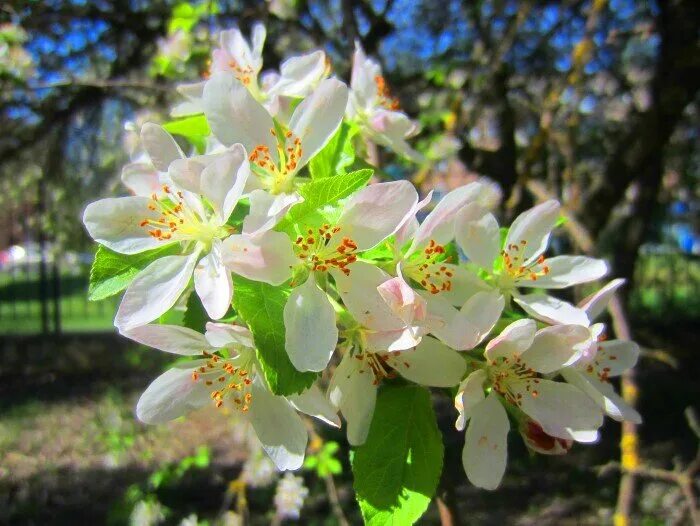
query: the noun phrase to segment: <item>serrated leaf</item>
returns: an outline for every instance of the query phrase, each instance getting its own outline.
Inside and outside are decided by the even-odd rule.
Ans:
[[[375,411],[367,440],[364,445],[356,448],[352,461],[355,492],[366,524],[374,526],[414,524],[427,508],[435,492],[442,469],[444,447],[433,410],[429,390],[415,385],[402,386],[386,386],[379,392]]]
[[[98,301],[117,294],[126,288],[140,271],[158,258],[168,255],[176,254],[179,250],[177,245],[172,245],[132,255],[121,254],[110,250],[99,244],[90,272],[88,299],[92,301]]]
[[[304,198],[304,201],[292,207],[286,218],[278,225],[278,230],[286,230],[294,224],[314,224],[314,221],[318,221],[319,211],[325,207],[336,204],[340,200],[347,197],[367,184],[373,173],[372,169],[365,169],[346,174],[314,180],[302,186],[299,190],[300,195]]]
[[[358,130],[344,122],[322,150],[317,153],[311,160],[309,164],[310,175],[314,179],[320,179],[345,174],[346,168],[354,162],[355,158],[355,153],[352,141]]]
[[[204,115],[200,114],[186,117],[167,122],[163,124],[163,128],[170,133],[175,135],[179,135],[185,138],[196,147],[201,154],[206,149],[206,139],[211,133],[208,123]]]
[[[288,286],[273,286],[265,283],[253,281],[234,275],[234,308],[248,325],[253,335],[257,350],[257,356],[270,389],[277,395],[286,395],[299,393],[312,385],[317,377],[316,373],[300,372],[293,367],[285,348],[285,330],[283,316],[283,310],[291,290]]]

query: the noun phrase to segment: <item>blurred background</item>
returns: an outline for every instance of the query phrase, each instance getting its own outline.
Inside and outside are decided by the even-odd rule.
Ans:
[[[325,432],[312,440],[308,466],[294,479],[278,479],[239,423],[212,411],[153,429],[135,421],[132,408],[139,393],[167,362],[167,357],[129,345],[113,332],[116,299],[88,302],[87,287],[93,249],[79,219],[86,203],[102,196],[124,194],[119,171],[136,148],[136,132],[145,121],[164,122],[178,97],[173,86],[202,78],[218,30],[237,24],[247,35],[255,20],[266,24],[265,68],[276,68],[287,56],[319,48],[327,51],[336,74],[348,80],[354,40],[382,63],[388,84],[406,112],[423,125],[414,145],[432,160],[429,168],[417,169],[382,151],[379,160],[388,177],[412,179],[424,192],[434,187],[439,195],[482,175],[500,184],[504,198],[500,214],[507,221],[538,201],[552,197],[564,202],[568,220],[554,242],[555,250],[599,255],[610,260],[614,275],[629,281],[613,311],[616,334],[638,340],[644,351],[635,376],[623,379],[623,392],[636,402],[645,420],[639,428],[607,421],[600,445],[574,448],[566,457],[531,457],[518,440],[510,444],[511,459],[504,485],[493,493],[468,486],[459,462],[463,437],[454,431],[450,399],[435,397],[448,450],[440,495],[453,511],[451,519],[432,503],[423,524],[613,524],[691,524],[700,460],[696,458],[700,429],[691,411],[700,401],[698,339],[700,304],[700,149],[698,124],[700,76],[699,1],[576,0],[546,1],[358,0],[303,1],[4,0],[0,4],[0,466],[0,524],[236,524],[243,515],[256,525],[292,520],[298,505],[288,503],[303,497],[302,524],[356,524],[359,520],[342,433]],[[590,288],[572,292],[582,298]]]

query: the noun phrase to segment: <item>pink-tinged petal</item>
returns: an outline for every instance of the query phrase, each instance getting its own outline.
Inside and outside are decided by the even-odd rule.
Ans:
[[[636,365],[640,352],[639,346],[634,341],[620,340],[611,340],[598,342],[598,350],[595,357],[599,369],[604,370],[609,377],[618,376]]]
[[[281,64],[279,77],[275,83],[268,89],[268,96],[304,97],[308,95],[314,87],[316,87],[321,80],[327,76],[326,61],[326,57],[324,52],[319,50],[311,53],[287,59]]]
[[[168,370],[153,381],[141,396],[136,407],[136,414],[138,419],[147,424],[160,424],[182,416],[211,402],[210,391],[204,384],[193,380],[192,373],[196,368],[207,362],[201,360],[179,364]]]
[[[246,87],[228,73],[216,73],[207,82],[204,89],[203,107],[205,115],[215,137],[225,145],[229,146],[240,142],[247,151],[252,151],[258,145],[266,146],[273,160],[277,163],[277,141],[270,131],[273,127],[272,117],[262,105],[254,99]]]
[[[427,314],[427,306],[425,300],[415,292],[399,273],[397,277],[389,279],[377,287],[377,290],[392,312],[406,324],[411,325],[416,321],[420,321],[424,320]]]
[[[572,368],[568,368],[561,372],[567,382],[577,387],[586,394],[609,416],[618,422],[627,421],[637,424],[642,422],[641,415],[617,394],[610,383],[604,382],[595,377],[576,370]]]
[[[576,362],[580,357],[583,350],[582,345],[588,341],[591,332],[586,327],[578,325],[557,325],[537,331],[531,346],[521,354],[521,358],[528,367],[542,374],[552,373]]]
[[[517,286],[555,289],[564,288],[596,280],[606,275],[609,269],[605,261],[584,256],[557,256],[555,257],[546,259],[544,263],[549,269],[547,274],[538,278],[537,280],[525,280],[517,282]]]
[[[425,245],[432,239],[437,243],[443,245],[450,241],[454,235],[456,214],[468,203],[477,200],[484,187],[480,182],[473,182],[451,191],[442,198],[421,224],[406,257]]]
[[[250,167],[246,151],[241,144],[235,144],[226,152],[218,156],[201,172],[201,187],[202,193],[210,202],[221,224],[225,223],[238,202],[243,192],[250,173]]]
[[[364,334],[364,343],[366,349],[373,352],[386,351],[394,352],[397,351],[402,351],[413,348],[419,344],[425,331],[415,327],[406,327],[401,329],[385,331],[366,331]]]
[[[149,197],[155,194],[159,194],[162,190],[159,172],[149,163],[141,162],[133,162],[124,166],[121,175],[121,182],[135,195]]]
[[[273,231],[268,231],[254,237],[237,234],[230,236],[223,241],[222,250],[222,259],[225,266],[233,272],[252,280],[265,282],[274,285],[280,285],[289,279],[292,273],[291,269],[298,261],[294,254],[291,242],[285,234]]]
[[[376,288],[392,277],[373,264],[357,261],[351,265],[351,273],[347,276],[340,272],[332,272],[338,292],[342,298],[344,306],[361,326],[378,332],[403,330],[406,324],[393,313]]]
[[[380,66],[373,60],[367,57],[360,43],[356,40],[355,45],[355,51],[353,57],[353,65],[351,77],[351,84],[353,103],[364,110],[372,109],[377,103],[377,89],[376,78],[382,74]]]
[[[509,387],[515,395],[520,395],[520,406],[523,411],[540,425],[545,432],[554,437],[586,443],[597,441],[598,431],[603,422],[603,413],[597,406],[583,391],[569,384],[541,379],[536,383],[521,381],[511,383]]]
[[[459,384],[466,371],[466,363],[460,354],[432,337],[424,337],[416,348],[398,353],[386,353],[391,364],[399,374],[410,381],[423,385],[437,387],[451,387]]]
[[[472,411],[475,406],[485,398],[484,389],[484,383],[487,378],[486,370],[479,369],[474,371],[459,385],[457,394],[454,401],[455,407],[458,411],[459,415],[454,425],[458,431],[462,431],[466,426],[467,421],[471,418]]]
[[[83,215],[83,222],[90,236],[99,243],[114,251],[125,254],[133,254],[156,248],[168,243],[159,240],[149,234],[150,230],[140,224],[145,220],[157,221],[161,214],[148,208],[152,203],[151,199],[141,196],[133,196],[117,198],[107,198],[89,204],[86,208]]]
[[[336,79],[327,79],[319,83],[316,89],[297,106],[289,122],[289,128],[295,136],[301,138],[302,152],[296,168],[297,170],[303,166],[319,151],[323,148],[339,127],[347,104],[348,90],[345,84]]]
[[[619,278],[611,281],[595,293],[589,296],[580,302],[578,306],[580,309],[584,310],[591,322],[601,315],[604,310],[606,309],[610,300],[618,289],[625,283],[624,279]]]
[[[290,403],[298,410],[308,415],[318,419],[332,426],[339,428],[341,425],[337,412],[323,394],[315,383],[310,388],[299,394],[286,396]]]
[[[514,301],[523,308],[526,313],[535,318],[550,324],[573,324],[585,326],[589,326],[589,318],[583,310],[555,297],[540,293],[533,293],[535,294],[519,295],[514,297]]]
[[[127,331],[135,327],[149,323],[168,311],[177,301],[189,282],[200,254],[196,252],[186,256],[167,256],[157,259],[140,272],[128,287],[117,312],[115,319],[115,326],[122,332]]]
[[[462,456],[463,465],[468,478],[472,484],[483,489],[494,490],[500,485],[507,463],[507,436],[510,429],[510,424],[505,410],[494,393],[491,394],[473,407],[471,419],[465,435],[465,443]]]
[[[328,393],[331,403],[340,410],[347,423],[347,438],[349,443],[354,446],[362,445],[366,440],[376,404],[377,389],[372,372],[368,368],[363,366],[364,362],[357,359],[347,351],[334,373],[329,386]]]
[[[359,251],[367,250],[375,246],[398,230],[412,213],[418,201],[418,195],[413,185],[406,180],[374,184],[364,188],[352,196],[347,203],[337,225],[341,227],[340,234],[353,240],[357,245]]]
[[[321,371],[326,367],[337,344],[338,336],[335,311],[326,294],[318,287],[312,274],[305,283],[293,289],[284,307],[285,347],[291,362],[298,371]]]
[[[263,448],[273,461],[279,471],[299,469],[303,463],[308,437],[308,433],[301,418],[291,404],[284,397],[275,395],[270,392],[261,377],[257,374],[251,389],[252,398],[247,416]]]
[[[395,243],[398,248],[400,248],[414,236],[420,225],[415,215],[432,201],[433,191],[431,190],[426,197],[417,203],[412,212],[406,219],[402,225],[395,234]]]
[[[492,362],[499,358],[509,358],[514,356],[518,356],[528,348],[533,343],[537,328],[535,321],[530,319],[521,319],[510,324],[501,332],[499,336],[491,340],[486,346],[485,355],[488,360]]]
[[[500,252],[500,234],[498,222],[495,217],[477,202],[467,203],[457,215],[455,222],[455,235],[457,243],[468,259],[480,267],[490,271]]]
[[[513,222],[506,237],[505,246],[513,245],[522,246],[522,241],[526,241],[526,245],[522,249],[521,255],[526,265],[545,251],[552,231],[559,217],[561,207],[557,201],[550,200],[520,214]]]
[[[183,158],[184,154],[172,136],[160,126],[153,123],[145,123],[141,130],[140,138],[144,148],[148,154],[154,166],[158,171],[167,172],[170,163],[177,159]]]
[[[224,348],[233,345],[239,345],[250,348],[254,348],[253,337],[248,328],[240,325],[228,323],[221,323],[207,322],[206,327],[205,338],[213,348]]]
[[[200,260],[194,271],[194,282],[195,290],[200,299],[209,317],[216,320],[222,318],[230,308],[233,292],[233,286],[230,271],[224,267],[221,257],[221,242],[217,240],[213,243],[211,252]]]
[[[242,230],[244,234],[253,235],[272,229],[286,214],[293,205],[300,203],[304,200],[298,193],[273,195],[263,190],[254,190],[249,194],[250,208],[249,214],[244,218]]]
[[[402,112],[382,109],[375,110],[372,116],[364,130],[371,139],[379,145],[387,147],[396,153],[416,163],[422,163],[425,159],[422,154],[411,147],[406,140],[419,132],[419,126],[406,115]]]
[[[122,335],[141,344],[166,352],[181,355],[200,355],[204,351],[209,350],[211,346],[205,337],[201,333],[185,327],[173,325],[167,325],[149,324],[141,326],[122,332]]]

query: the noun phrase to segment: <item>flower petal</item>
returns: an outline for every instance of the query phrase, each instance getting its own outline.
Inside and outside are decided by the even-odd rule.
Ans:
[[[254,348],[253,338],[249,329],[243,326],[229,323],[221,323],[207,322],[206,327],[205,338],[213,348],[223,348],[232,345],[241,345],[250,348]]]
[[[355,51],[353,57],[353,65],[351,77],[352,103],[362,109],[366,110],[375,106],[377,98],[377,89],[376,78],[381,75],[381,68],[376,62],[366,56],[359,41],[355,41]]]
[[[218,156],[201,172],[201,190],[203,195],[208,198],[221,224],[225,223],[235,207],[243,192],[250,173],[250,167],[246,151],[241,144],[234,144],[228,151]]]
[[[160,213],[148,209],[152,199],[142,196],[130,196],[132,197],[108,198],[90,203],[86,208],[83,215],[83,222],[89,234],[94,240],[110,249],[123,254],[134,254],[162,246],[166,243],[157,239],[149,234],[149,230],[140,225],[143,220],[150,219],[157,221],[160,217]]]
[[[384,282],[377,287],[377,291],[384,300],[391,311],[407,325],[413,324],[414,321],[420,321],[424,320],[427,314],[427,310],[426,301],[414,291],[401,275],[399,269],[399,275]]]
[[[185,256],[165,256],[154,261],[138,274],[126,290],[116,315],[114,324],[122,332],[150,322],[162,315],[174,305],[188,284],[199,256],[198,252]]]
[[[297,106],[289,122],[289,128],[295,135],[301,139],[302,153],[297,165],[297,170],[305,165],[330,139],[339,127],[342,120],[347,103],[348,95],[348,90],[345,84],[336,79],[327,79],[319,83],[316,89]]]
[[[480,267],[490,271],[500,251],[500,232],[498,223],[495,217],[477,202],[469,202],[458,214],[455,221],[455,235],[457,243],[468,259]]]
[[[175,105],[169,114],[173,117],[180,117],[202,113],[202,99],[205,82],[201,82],[180,84],[174,89],[181,95],[187,99]]]
[[[373,184],[366,187],[354,194],[348,201],[338,222],[343,236],[350,237],[358,246],[358,251],[364,251],[375,246],[398,230],[412,213],[418,201],[418,195],[413,185],[406,180]]]
[[[310,388],[299,394],[287,396],[287,398],[296,409],[308,415],[318,419],[332,426],[340,428],[341,423],[336,411],[320,390],[315,383]]]
[[[500,484],[507,464],[507,436],[510,429],[509,421],[505,410],[494,393],[492,393],[472,409],[472,416],[465,437],[465,444],[462,456],[463,465],[468,478],[475,486],[494,491]]]
[[[223,241],[222,248],[223,254],[222,259],[225,266],[235,273],[252,280],[261,281],[274,285],[279,285],[291,278],[291,269],[298,261],[294,254],[290,240],[285,234],[273,231],[268,231],[254,237],[237,234],[230,236]]]
[[[193,369],[207,362],[201,360],[179,364],[166,371],[152,382],[141,396],[136,407],[136,414],[139,420],[148,424],[160,424],[177,418],[203,406],[211,401],[210,392],[202,382],[194,381],[192,377]]]
[[[595,357],[596,362],[601,370],[606,369],[607,374],[611,377],[618,376],[636,365],[640,352],[639,347],[635,342],[624,340],[611,340],[598,343],[598,351]]]
[[[162,188],[159,173],[150,163],[140,162],[132,162],[124,166],[121,173],[121,181],[134,195],[148,197],[161,192]]]
[[[611,281],[595,293],[582,300],[578,306],[583,310],[584,310],[591,322],[597,318],[607,307],[610,300],[618,288],[622,286],[626,281],[623,279],[619,278]]]
[[[374,382],[374,376],[368,369],[360,370],[361,362],[347,351],[334,373],[330,383],[328,392],[331,403],[341,411],[347,423],[347,438],[349,443],[354,446],[362,445],[366,440],[376,404],[377,386]]]
[[[530,319],[521,319],[510,324],[501,332],[499,336],[493,339],[488,343],[484,354],[488,360],[492,362],[498,358],[503,357],[519,356],[523,352],[531,345],[534,339],[537,328],[535,321]]]
[[[250,206],[249,214],[244,218],[242,231],[244,234],[253,235],[272,229],[286,214],[290,208],[296,204],[303,202],[303,198],[298,193],[273,195],[263,190],[258,189],[251,192],[249,196]]]
[[[279,96],[296,97],[306,97],[310,92],[326,75],[326,57],[324,52],[319,50],[314,52],[290,58],[284,61],[280,67],[280,74],[279,78],[275,84],[271,86],[268,92],[269,97]]]
[[[483,385],[487,378],[486,370],[478,369],[471,373],[460,385],[455,400],[455,406],[459,413],[458,419],[455,424],[456,429],[460,431],[464,430],[466,423],[471,417],[472,411],[475,406],[485,398],[484,389]]]
[[[528,367],[542,374],[548,374],[559,370],[577,361],[583,350],[580,345],[588,341],[591,332],[585,327],[578,325],[557,325],[537,331],[531,346],[521,354],[521,358]]]
[[[200,355],[202,352],[211,348],[211,346],[205,337],[200,333],[186,327],[171,325],[148,324],[141,326],[122,332],[122,335],[141,344],[163,351],[180,355]]]
[[[615,392],[611,384],[600,380],[590,375],[583,373],[572,368],[568,368],[561,372],[566,381],[577,387],[585,393],[609,416],[617,421],[629,421],[636,424],[640,424],[642,420],[640,414]]]
[[[200,260],[194,271],[194,283],[195,289],[209,317],[216,320],[222,318],[230,308],[233,292],[233,285],[230,272],[223,264],[221,257],[221,242],[217,240],[212,244],[211,252]]]
[[[158,171],[167,172],[170,163],[177,159],[185,157],[182,151],[177,143],[167,131],[159,125],[150,122],[143,125],[141,129],[140,138],[143,146],[150,158],[154,166]]]
[[[335,311],[326,294],[318,287],[312,273],[305,283],[293,289],[284,308],[285,340],[285,347],[292,363],[298,371],[321,371],[326,367],[335,348],[338,340],[338,332]]]
[[[558,256],[544,260],[549,270],[547,274],[538,278],[537,280],[528,280],[518,281],[518,286],[523,287],[531,287],[556,289],[563,288],[599,279],[608,273],[608,266],[603,260],[582,256]]]
[[[513,222],[506,237],[505,246],[513,244],[520,246],[522,241],[528,242],[522,249],[521,255],[526,265],[545,251],[550,235],[559,217],[560,207],[558,201],[550,200],[534,207],[520,214]]]
[[[569,439],[584,443],[595,442],[598,438],[598,429],[603,423],[603,413],[590,398],[578,388],[566,383],[540,379],[535,388],[528,389],[528,381],[512,382],[509,387],[514,394],[521,395],[520,406],[523,411],[538,423],[547,434],[558,438]]]
[[[523,308],[526,313],[535,318],[550,324],[574,324],[588,326],[589,322],[588,316],[583,310],[555,297],[540,293],[533,293],[535,294],[520,295],[513,297],[514,301]]]
[[[424,337],[415,349],[400,352],[400,356],[395,353],[388,353],[392,363],[397,363],[396,371],[405,378],[413,382],[423,385],[437,387],[451,387],[459,384],[466,371],[466,363],[460,354],[439,341],[431,337]]]
[[[263,448],[273,461],[279,471],[299,469],[302,465],[308,440],[308,434],[301,418],[290,403],[283,397],[272,394],[264,384],[261,376],[256,376],[251,389],[252,398],[247,416]]]

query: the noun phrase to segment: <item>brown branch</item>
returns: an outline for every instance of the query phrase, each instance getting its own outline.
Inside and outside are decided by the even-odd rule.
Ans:
[[[164,92],[172,90],[169,85],[161,85],[149,82],[145,82],[124,80],[93,80],[71,79],[49,83],[31,84],[25,87],[30,90],[37,90],[70,87],[88,87],[106,90],[115,89],[143,89]]]

